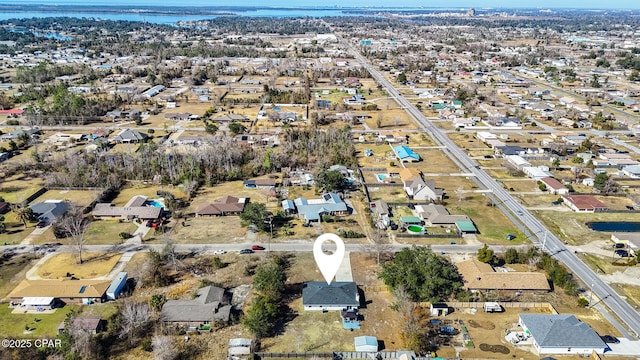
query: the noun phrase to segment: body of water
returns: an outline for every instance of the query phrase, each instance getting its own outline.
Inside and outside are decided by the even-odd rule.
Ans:
[[[366,16],[368,15],[347,13],[339,9],[332,10],[324,9],[304,9],[260,9],[243,11],[221,10],[218,12],[225,15],[195,15],[191,14],[185,15],[171,13],[167,14],[148,13],[136,11],[124,12],[109,12],[45,11],[6,11],[0,13],[0,20],[31,18],[58,17],[91,18],[118,21],[137,21],[160,24],[176,24],[182,21],[194,21],[212,19],[222,16],[268,17],[303,17],[307,16],[314,17],[347,16]]]
[[[640,222],[590,222],[586,225],[593,230],[597,231],[614,232],[640,232]]]

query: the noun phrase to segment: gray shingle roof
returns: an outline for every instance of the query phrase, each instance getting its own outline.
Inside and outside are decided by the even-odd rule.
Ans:
[[[192,300],[169,300],[163,306],[161,313],[161,320],[167,322],[200,322],[220,320],[225,321],[229,320],[231,305],[222,305],[226,302],[225,289],[213,286],[208,286],[198,290],[196,298]]]
[[[318,306],[322,305],[331,306],[358,307],[359,305],[357,286],[354,282],[333,282],[329,285],[325,282],[307,282],[303,290],[303,305],[308,306],[306,305]]]
[[[67,211],[69,207],[69,203],[62,201],[48,200],[48,201],[36,203],[29,206],[34,214],[38,215],[38,218],[50,221],[55,221],[63,216]]]
[[[556,315],[550,314],[519,314],[522,323],[530,332],[533,337],[540,347],[582,347],[605,348],[605,344],[595,331],[586,324],[577,319],[574,315],[566,314],[560,314]]]

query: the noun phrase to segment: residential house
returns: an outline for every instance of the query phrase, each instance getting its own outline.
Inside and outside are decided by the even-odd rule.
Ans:
[[[314,180],[314,174],[302,169],[298,169],[293,171],[289,172],[288,177],[288,182],[290,185],[305,186],[309,186],[314,185],[315,181]]]
[[[481,262],[475,258],[457,263],[456,265],[463,278],[463,284],[466,289],[472,291],[492,291],[496,290],[514,292],[524,291],[537,292],[547,292],[551,290],[550,286],[545,274],[534,272],[496,272],[491,265]]]
[[[347,309],[357,309],[360,305],[360,299],[357,286],[355,282],[338,282],[334,281],[330,285],[323,281],[321,282],[305,282],[302,293],[302,301],[304,310],[311,310],[330,311],[335,310],[339,311]]]
[[[138,195],[133,197],[122,207],[115,206],[114,204],[108,203],[100,203],[96,204],[91,214],[96,218],[101,219],[113,219],[118,218],[131,221],[136,219],[143,220],[155,220],[161,218],[164,214],[163,207],[153,206],[156,204],[149,204],[146,197]]]
[[[23,129],[18,130],[15,130],[5,134],[0,135],[0,140],[6,141],[15,140],[16,140],[20,138],[26,134],[29,138],[35,138],[42,133],[39,129],[30,128],[32,129],[22,130]]]
[[[470,221],[469,217],[465,215],[451,215],[443,205],[435,204],[429,204],[425,205],[415,205],[415,211],[418,216],[427,223],[431,225],[437,226],[438,225],[451,226],[456,224],[456,222],[463,221]]]
[[[440,188],[436,188],[434,180],[424,180],[421,176],[417,176],[409,180],[403,182],[404,189],[409,199],[417,200],[438,201],[442,201],[444,192],[444,190]]]
[[[405,134],[398,132],[386,132],[384,133],[379,133],[377,139],[378,141],[390,143],[405,143],[407,138]]]
[[[0,201],[0,214],[5,214],[11,210],[11,207],[9,203],[2,201]]]
[[[326,193],[319,199],[314,199],[296,198],[293,202],[295,210],[300,218],[305,220],[307,223],[311,221],[321,221],[322,215],[347,216],[350,212],[346,204],[336,193]],[[290,201],[285,200],[283,203],[283,210],[286,212],[292,212]]]
[[[42,221],[48,223],[53,223],[59,219],[68,211],[69,207],[69,203],[65,201],[61,200],[45,200],[44,202],[40,202],[30,205],[29,207],[37,217],[39,221]]]
[[[221,115],[211,120],[215,121],[213,122],[223,123],[238,122],[242,122],[251,121],[247,116],[238,114],[224,114],[226,115]]]
[[[73,333],[80,332],[84,332],[95,335],[96,334],[106,330],[106,321],[102,320],[100,316],[77,316],[72,318],[72,321],[68,325],[67,330]],[[58,334],[62,333],[67,325],[66,321],[62,321],[59,325],[57,329]]]
[[[519,323],[524,333],[530,336],[534,348],[539,355],[548,354],[560,354],[564,355],[571,354],[579,355],[585,357],[590,357],[592,353],[603,354],[608,347],[597,333],[587,324],[582,322],[573,315],[569,314],[519,314]]]
[[[563,202],[568,206],[575,212],[601,212],[606,211],[609,209],[607,205],[602,202],[591,195],[562,195]]]
[[[190,119],[191,118],[191,114],[187,113],[166,113],[163,117],[167,120],[180,121],[185,121]]]
[[[391,223],[389,216],[390,216],[390,208],[388,204],[382,200],[378,200],[369,204],[373,219],[379,229],[386,229]]]
[[[545,166],[539,166],[535,167],[531,166],[526,166],[522,168],[522,170],[525,174],[534,180],[538,181],[544,178],[548,177],[552,177],[552,175],[549,171],[549,168]]]
[[[635,251],[639,251],[637,250],[640,249],[640,233],[636,232],[616,232],[611,235],[611,240],[616,244],[620,243],[624,244],[628,246]]]
[[[393,148],[394,152],[399,160],[402,162],[416,162],[421,160],[420,156],[414,152],[410,148],[406,146],[401,145]]]
[[[523,148],[519,146],[510,146],[507,145],[503,146],[499,146],[495,148],[495,155],[498,157],[519,156],[521,156],[526,154],[526,150]]]
[[[623,174],[631,178],[636,179],[640,179],[640,165],[632,165],[628,166],[625,166],[622,170]]]
[[[214,286],[207,286],[197,290],[195,298],[190,300],[168,300],[163,306],[160,315],[160,320],[166,323],[175,323],[190,326],[197,326],[221,322],[225,323],[229,321],[232,305],[230,305],[230,298],[225,289]]]
[[[266,179],[254,179],[244,180],[243,182],[243,186],[248,189],[253,189],[257,188],[268,189],[274,188],[276,185],[276,181],[273,179],[268,178]]]
[[[551,177],[547,177],[540,179],[540,181],[545,184],[546,188],[549,193],[557,195],[561,195],[568,194],[569,190],[561,183],[557,180]]]
[[[123,129],[110,139],[117,143],[136,143],[145,141],[148,137],[148,135],[139,132],[134,130],[128,129]]]
[[[248,202],[248,198],[240,198],[232,196],[227,195],[217,199],[213,201],[215,202],[205,204],[199,208],[196,212],[196,217],[207,216],[215,216],[238,215],[242,213],[247,202]]]
[[[525,167],[529,167],[532,165],[526,160],[518,155],[507,155],[509,156],[505,156],[508,162],[518,169],[521,169]]]
[[[20,305],[29,308],[36,309],[46,304],[52,307],[57,306],[60,302],[70,304],[89,304],[106,300],[106,291],[112,282],[108,280],[92,280],[68,278],[54,280],[24,280],[9,293],[8,297],[13,304]]]

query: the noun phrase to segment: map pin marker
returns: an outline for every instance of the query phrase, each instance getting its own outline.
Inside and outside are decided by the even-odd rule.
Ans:
[[[343,260],[345,251],[345,246],[343,240],[338,235],[330,233],[326,233],[319,236],[316,240],[313,247],[313,252],[316,263],[328,285],[330,285],[338,270]],[[336,245],[336,250],[333,254],[328,255],[323,252],[322,246],[325,241],[333,241]]]

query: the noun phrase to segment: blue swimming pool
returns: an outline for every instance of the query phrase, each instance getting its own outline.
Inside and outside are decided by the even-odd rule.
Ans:
[[[383,182],[385,181],[383,180],[389,177],[389,175],[387,174],[377,174],[375,175],[378,181],[382,183]]]
[[[146,203],[147,205],[155,207],[164,207],[163,204],[157,201],[153,200],[148,200]]]
[[[279,111],[282,109],[279,107],[274,107],[273,110],[275,111]]]

